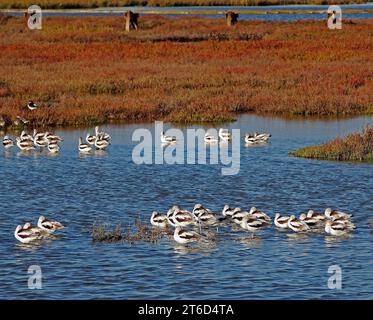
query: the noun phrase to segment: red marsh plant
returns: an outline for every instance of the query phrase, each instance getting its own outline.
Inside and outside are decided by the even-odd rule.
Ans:
[[[328,30],[325,21],[281,22],[244,21],[233,27],[227,27],[223,19],[213,19],[190,17],[173,18],[149,16],[140,17],[140,30],[128,33],[124,32],[123,17],[44,17],[42,30],[28,30],[23,18],[0,16],[0,115],[10,124],[18,115],[30,121],[32,125],[50,126],[87,125],[115,120],[131,122],[161,120],[186,123],[232,120],[237,113],[249,112],[284,115],[352,115],[373,114],[373,20],[344,21],[343,30]],[[41,105],[38,110],[31,112],[24,105],[30,99]]]
[[[358,161],[373,162],[373,127],[365,127],[362,133],[353,133],[343,138],[337,138],[327,143],[315,146],[306,147],[291,153],[294,156],[317,159],[335,160],[342,161]]]

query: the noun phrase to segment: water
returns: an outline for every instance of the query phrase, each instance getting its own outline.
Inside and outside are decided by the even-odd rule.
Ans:
[[[196,15],[198,15],[198,11],[210,11],[219,10],[223,11],[248,10],[259,11],[264,10],[268,11],[289,10],[327,10],[330,5],[280,5],[278,6],[209,6],[187,7],[165,7],[161,8],[155,7],[141,7],[141,10],[149,11],[154,10],[165,11],[169,10],[182,11],[186,10],[191,11],[195,11]],[[265,14],[267,15],[259,14],[239,14],[239,20],[255,20],[278,21],[287,21],[310,20],[325,20],[326,18],[325,14],[313,14],[306,13],[302,14]],[[369,19],[373,18],[373,13],[343,13],[343,9],[358,9],[362,10],[373,9],[373,3],[367,3],[365,4],[360,4],[340,5],[342,10],[343,18],[354,19]],[[124,7],[120,8],[105,8],[103,9],[124,10],[122,9],[134,10],[139,9],[139,7]],[[206,16],[212,18],[221,18],[221,15],[216,15],[212,14]]]
[[[181,7],[114,7],[100,8],[90,13],[44,13],[45,16],[104,16],[108,15],[113,16],[122,16],[124,13],[100,13],[100,10],[133,10],[152,11],[150,10],[165,11],[169,10],[178,11],[194,11],[196,16],[198,16],[198,11],[217,10],[225,11],[232,10],[265,10],[269,11],[286,10],[327,10],[329,6],[327,5],[284,5],[280,6],[215,6]],[[326,14],[313,14],[306,13],[302,14],[257,14],[240,14],[239,20],[255,20],[278,21],[318,20],[326,20]],[[373,3],[369,3],[363,4],[340,5],[343,14],[342,19],[373,19],[373,13],[344,13],[343,9],[360,9],[362,10],[373,9]],[[215,18],[221,18],[223,15],[212,15],[203,15],[204,17]],[[24,15],[21,13],[16,13],[15,11],[14,15]]]
[[[373,168],[372,164],[342,163],[301,159],[288,156],[288,152],[303,146],[324,142],[336,136],[359,130],[366,124],[373,124],[373,117],[336,120],[286,120],[278,118],[244,115],[227,127],[251,131],[270,131],[273,136],[268,146],[246,148],[241,144],[241,169],[237,176],[221,176],[221,165],[134,165],[131,156],[135,143],[131,141],[132,132],[139,127],[152,128],[153,124],[109,126],[103,128],[113,136],[112,144],[107,154],[80,156],[77,151],[77,141],[87,130],[63,130],[55,132],[65,137],[60,156],[37,155],[21,156],[14,149],[10,155],[0,151],[1,192],[0,249],[0,299],[81,299],[102,298],[125,299],[317,299],[373,299],[372,230],[370,226],[373,221]],[[114,226],[120,223],[126,225],[139,216],[147,220],[153,210],[165,211],[174,203],[189,209],[198,202],[216,211],[220,211],[225,203],[249,209],[253,205],[269,213],[297,214],[310,208],[321,209],[329,206],[354,213],[354,221],[358,228],[351,238],[337,240],[322,234],[314,234],[304,237],[291,237],[288,232],[279,232],[272,227],[260,233],[252,240],[246,232],[220,228],[215,243],[184,247],[165,237],[158,243],[115,244],[93,243],[90,234],[92,223],[99,219]],[[58,238],[31,248],[19,244],[12,235],[17,224],[29,221],[36,222],[40,213],[69,225]],[[27,270],[30,265],[40,265],[43,273],[43,290],[30,290],[27,286],[28,277]],[[342,268],[343,290],[328,290],[328,267],[337,264]]]

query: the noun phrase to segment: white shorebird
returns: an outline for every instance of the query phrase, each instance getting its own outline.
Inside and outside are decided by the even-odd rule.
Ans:
[[[276,213],[274,221],[275,226],[282,229],[288,229],[288,222],[290,218],[290,216],[282,216],[278,213]]]
[[[32,141],[32,143],[34,139],[33,135],[28,134],[24,129],[21,133],[19,138],[23,141]]]
[[[96,136],[94,135],[89,134],[91,133],[87,133],[86,140],[87,143],[91,145],[94,145],[96,140]]]
[[[39,228],[49,233],[53,233],[54,231],[59,230],[65,228],[65,226],[59,222],[47,219],[45,216],[40,216],[38,220],[38,225],[37,223],[38,228]]]
[[[333,221],[337,219],[349,219],[353,216],[352,214],[348,214],[341,211],[335,210],[330,209],[332,208],[326,208],[325,211],[325,216],[329,219],[333,220]]]
[[[174,212],[172,216],[172,220],[169,220],[168,218],[169,223],[175,227],[185,227],[191,225],[197,225],[197,222],[192,213],[186,210],[178,210]]]
[[[196,204],[192,212],[193,215],[196,220],[203,225],[206,225],[211,226],[216,225],[219,221],[215,216],[212,211],[204,207],[200,204]]]
[[[228,217],[232,217],[233,215],[234,214],[242,210],[240,209],[242,208],[235,207],[237,208],[232,208],[228,206],[230,205],[225,205],[222,211],[223,216]]]
[[[107,140],[109,142],[111,141],[111,137],[110,134],[107,133],[103,131],[99,131],[99,127],[97,125],[95,128],[96,139],[101,140]]]
[[[48,149],[50,153],[58,153],[60,150],[60,148],[57,142],[52,142],[54,143],[49,143],[48,145]]]
[[[324,214],[316,212],[313,210],[309,210],[307,213],[307,217],[309,218],[313,218],[318,220],[321,221],[325,221],[326,217]]]
[[[269,133],[263,133],[259,134],[255,132],[254,135],[254,137],[263,141],[268,141],[268,140],[271,136],[271,134]]]
[[[45,135],[45,137],[49,142],[50,143],[56,143],[64,141],[65,140],[61,137],[57,135],[53,134],[47,132]]]
[[[27,104],[27,108],[30,110],[36,110],[38,107],[39,106],[32,101],[29,101]]]
[[[14,145],[14,144],[13,140],[8,137],[10,136],[5,136],[3,139],[3,145],[5,149],[9,149],[13,147]]]
[[[107,148],[110,144],[109,140],[96,138],[95,142],[94,143],[95,147],[100,150],[103,150]]]
[[[207,133],[206,133],[204,137],[204,141],[207,143],[217,143],[219,141],[217,137],[211,134]]]
[[[256,207],[252,207],[249,212],[249,214],[255,217],[255,218],[263,220],[269,222],[271,221],[271,219],[267,214],[262,211],[258,210]]]
[[[305,213],[301,213],[299,217],[299,220],[304,222],[310,227],[315,227],[319,225],[321,221],[314,217],[308,217]]]
[[[165,132],[161,132],[161,143],[165,144],[174,143],[176,142],[176,137],[174,136],[168,136],[163,133]]]
[[[42,239],[44,235],[44,233],[40,228],[34,227],[29,223],[26,223],[24,226],[18,225],[15,230],[14,235],[16,239],[22,243],[26,244],[34,241]]]
[[[179,206],[175,205],[173,206],[167,211],[166,216],[168,222],[171,226],[176,227],[175,222],[173,218],[174,213],[177,211],[181,210]]]
[[[41,135],[43,136],[35,136],[34,141],[34,143],[35,147],[39,147],[41,152],[42,148],[48,147],[49,142],[47,138],[46,139],[45,134]]]
[[[288,227],[295,232],[302,232],[307,231],[311,228],[304,222],[299,220],[294,216],[296,215],[291,215],[289,220],[288,221]]]
[[[38,139],[38,140],[43,138],[45,137],[47,133],[43,132],[37,132],[37,131],[35,128],[33,131],[32,138],[33,140]]]
[[[219,136],[221,140],[226,141],[230,141],[231,139],[231,134],[228,129],[226,129],[220,128],[219,131]]]
[[[271,135],[268,133],[257,134],[256,132],[252,134],[251,133],[247,133],[245,136],[245,142],[248,144],[253,144],[266,143]]]
[[[341,221],[335,221],[327,220],[325,226],[325,232],[334,236],[341,236],[347,234],[347,233],[352,231],[356,228],[354,224],[350,222],[348,223]]]
[[[157,227],[166,228],[168,224],[167,216],[165,215],[163,215],[155,211],[154,211],[151,216],[150,221],[152,225]]]
[[[33,150],[35,149],[34,144],[32,140],[23,140],[19,137],[16,138],[16,143],[18,147],[21,151],[26,151]]]
[[[181,227],[176,227],[175,229],[174,236],[174,240],[179,243],[182,244],[187,244],[193,242],[199,241],[201,237],[201,235],[194,231],[186,230],[179,228]]]
[[[244,217],[248,216],[250,214],[247,211],[237,210],[236,211],[231,217],[231,220],[237,224],[241,224]]]
[[[242,220],[240,225],[241,225],[242,228],[247,230],[251,232],[256,232],[270,225],[270,223],[264,220],[255,218],[254,216],[250,215],[246,215]]]
[[[84,153],[89,153],[92,149],[92,147],[90,145],[83,143],[82,137],[80,137],[79,140],[79,144],[78,149],[79,147],[79,152]]]

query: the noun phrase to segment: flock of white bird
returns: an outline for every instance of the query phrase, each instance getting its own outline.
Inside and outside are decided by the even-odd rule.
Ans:
[[[212,134],[207,132],[204,137],[204,141],[209,144],[217,143],[220,141],[224,142],[228,142],[232,140],[232,135],[228,129],[220,128],[218,132],[218,137]],[[272,134],[267,133],[263,133],[259,134],[256,132],[252,133],[246,133],[244,139],[246,144],[251,145],[267,143]],[[177,142],[176,136],[165,135],[163,131],[161,134],[161,140],[162,144],[171,144]]]
[[[222,211],[222,215],[217,215],[200,204],[196,204],[191,212],[187,210],[182,209],[178,206],[172,206],[165,215],[154,211],[151,216],[150,221],[153,226],[163,228],[170,226],[174,227],[174,240],[179,243],[184,244],[199,241],[204,237],[202,234],[202,228],[215,227],[228,224],[239,226],[244,230],[251,232],[252,236],[257,232],[272,225],[272,219],[268,214],[253,207],[248,212],[238,207],[234,208],[225,205]],[[324,213],[319,213],[309,209],[308,214],[302,213],[298,218],[293,215],[287,216],[283,216],[277,213],[274,218],[274,225],[279,229],[287,229],[297,233],[305,233],[323,230],[328,234],[334,236],[341,236],[351,233],[356,227],[351,221],[352,215],[338,210],[334,210],[327,208]],[[187,227],[198,227],[199,230],[188,229]]]
[[[65,226],[59,222],[50,220],[43,216],[40,216],[38,220],[37,227],[28,222],[23,225],[18,225],[14,233],[15,238],[22,243],[27,244],[50,237],[56,231],[65,228]]]
[[[35,128],[32,135],[25,130],[23,130],[19,136],[15,138],[15,143],[10,136],[6,135],[3,139],[3,146],[7,151],[16,145],[21,151],[29,151],[39,148],[41,152],[46,147],[50,153],[56,153],[60,152],[60,144],[63,140],[63,138],[49,132],[38,132]],[[98,125],[95,128],[95,134],[87,133],[84,143],[82,137],[79,138],[79,143],[78,148],[80,153],[90,153],[94,147],[98,150],[105,150],[111,143],[111,135],[103,131],[100,131]],[[221,141],[229,142],[232,138],[231,133],[226,129],[220,128],[218,137],[208,133],[207,132],[204,138],[205,142],[211,144]],[[260,134],[256,133],[245,135],[245,142],[250,145],[267,143],[271,135],[268,133],[262,133]],[[162,144],[171,144],[177,142],[176,137],[167,135],[166,136],[163,131],[161,134],[161,140]]]
[[[10,136],[6,135],[3,139],[3,147],[7,150],[12,149],[15,145],[22,151],[30,151],[39,148],[41,152],[46,147],[50,153],[56,153],[60,152],[60,144],[63,140],[63,138],[57,135],[47,132],[38,132],[35,128],[32,134],[27,133],[27,131],[23,130],[20,135],[16,137],[14,142]],[[95,135],[92,135],[88,132],[86,138],[86,142],[85,144],[80,136],[78,148],[80,153],[87,153],[92,152],[93,146],[98,150],[104,150],[110,145],[111,137],[108,133],[99,130],[99,126],[96,126],[95,131]]]
[[[79,138],[79,152],[84,153],[88,153],[92,151],[92,146],[94,145],[95,146],[97,150],[105,150],[111,143],[111,135],[103,131],[100,131],[98,126],[96,126],[95,129],[95,135],[91,135],[90,133],[87,133],[86,138],[86,143],[84,143],[82,137]]]

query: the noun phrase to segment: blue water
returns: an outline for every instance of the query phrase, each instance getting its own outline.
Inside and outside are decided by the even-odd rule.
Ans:
[[[210,6],[188,7],[166,7],[162,8],[156,7],[141,7],[141,10],[158,10],[162,11],[173,10],[190,10],[195,11],[197,16],[199,10],[210,11],[217,10],[225,11],[232,10],[265,10],[269,11],[288,10],[327,10],[329,6],[327,5],[282,5],[280,6]],[[267,14],[266,15],[260,14],[257,15],[253,14],[239,14],[239,20],[255,20],[278,21],[287,21],[310,20],[326,20],[326,14],[309,14]],[[365,3],[367,4],[362,4],[340,5],[342,12],[342,18],[357,19],[369,19],[373,18],[373,13],[343,13],[343,9],[373,9],[373,3]],[[125,7],[120,8],[107,8],[105,9],[121,10],[125,9],[132,10],[140,9],[139,7]],[[206,16],[213,18],[221,18],[221,15],[215,15],[211,14]]]
[[[138,128],[153,128],[153,124],[109,126],[103,128],[114,137],[107,153],[82,156],[77,153],[78,136],[85,136],[87,129],[56,131],[65,138],[58,156],[35,153],[28,155],[19,154],[15,148],[10,154],[0,149],[1,201],[0,240],[0,299],[81,299],[102,298],[125,299],[295,299],[373,299],[372,223],[373,219],[373,164],[327,162],[289,157],[288,152],[303,146],[324,142],[334,137],[358,130],[367,124],[373,124],[373,117],[335,120],[286,120],[278,118],[244,115],[226,127],[239,128],[243,131],[271,131],[272,137],[268,146],[247,148],[241,142],[239,175],[221,176],[222,165],[134,165],[131,155],[136,143],[131,140],[132,132]],[[311,234],[304,237],[294,237],[290,232],[278,232],[272,226],[251,239],[248,233],[226,226],[213,231],[216,241],[187,247],[177,244],[166,236],[157,244],[142,243],[93,243],[90,234],[92,224],[99,219],[115,227],[119,223],[126,226],[139,216],[146,221],[154,209],[164,212],[175,203],[190,210],[198,202],[219,213],[224,204],[249,208],[254,205],[273,216],[274,212],[297,214],[310,208],[321,210],[328,206],[353,213],[358,230],[349,238],[337,239],[322,234]],[[40,214],[56,219],[67,225],[58,238],[31,247],[19,244],[12,235],[18,223],[35,222]],[[27,289],[29,265],[40,265],[43,277],[41,290]],[[335,264],[342,268],[342,290],[328,289],[328,267]]]
[[[285,5],[281,6],[216,6],[180,7],[114,7],[101,8],[94,10],[96,12],[86,13],[44,13],[44,16],[104,16],[108,15],[115,16],[120,16],[124,13],[100,13],[100,10],[133,10],[152,11],[150,10],[165,11],[169,10],[178,11],[182,11],[186,10],[191,11],[195,11],[195,15],[198,16],[198,11],[215,10],[220,10],[224,11],[233,10],[265,10],[269,11],[286,10],[327,10],[329,6],[327,5]],[[318,20],[326,20],[326,14],[312,14],[307,13],[303,14],[257,14],[239,14],[239,20],[255,20],[278,21]],[[342,12],[342,18],[355,19],[373,19],[373,13],[343,13],[343,9],[373,9],[373,3],[368,3],[366,4],[362,4],[340,5]],[[212,18],[220,18],[223,16],[211,14],[212,15],[202,15]],[[24,15],[19,13],[14,13],[14,15]]]

